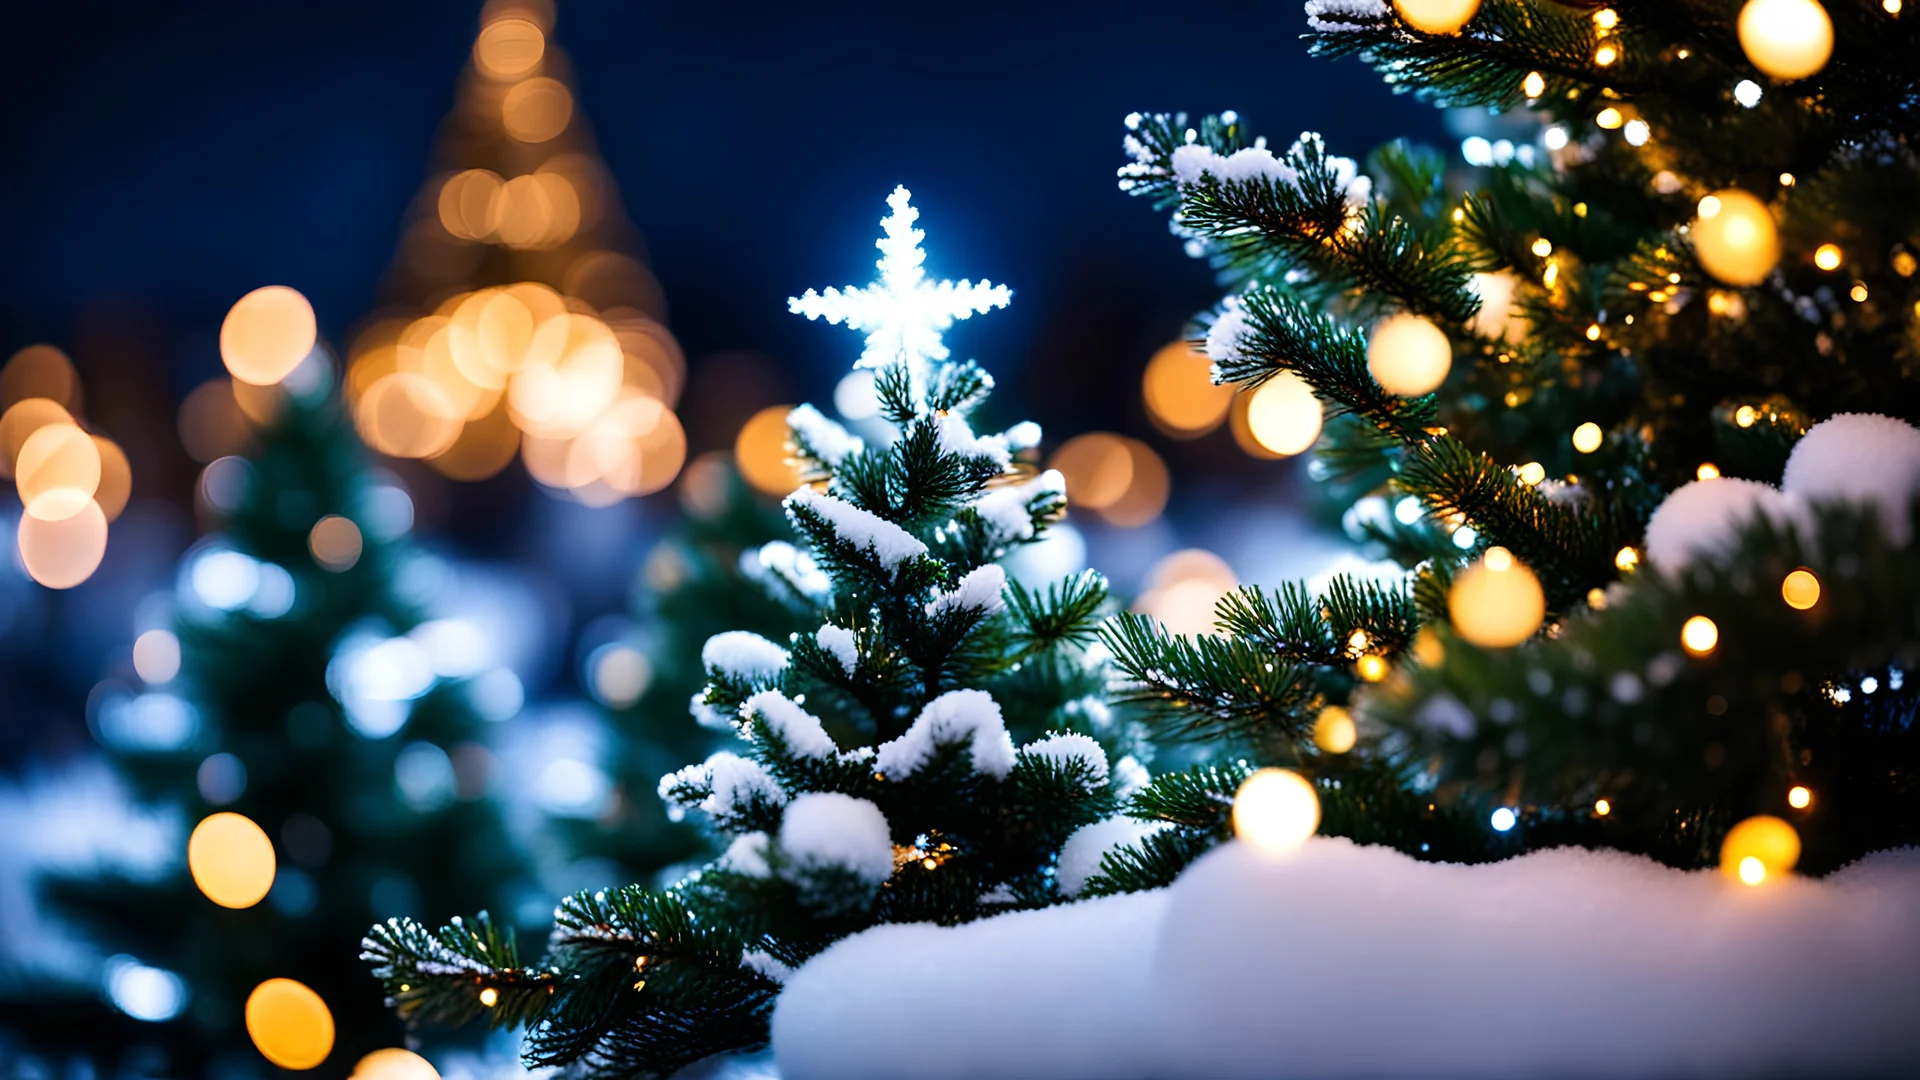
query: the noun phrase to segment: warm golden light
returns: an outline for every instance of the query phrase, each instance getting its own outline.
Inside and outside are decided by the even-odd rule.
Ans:
[[[1819,72],[1831,56],[1834,38],[1831,20],[1824,8],[1815,0],[1749,0],[1740,12],[1737,24],[1738,37],[1742,50],[1753,65],[1765,74],[1784,81],[1800,79]]]
[[[1551,241],[1543,237],[1535,239],[1531,245],[1531,250],[1534,255],[1544,258],[1552,254],[1554,249]]]
[[[264,286],[245,295],[231,307],[220,329],[219,346],[226,367],[236,380],[260,386],[275,385],[292,373],[314,348],[317,332],[314,311],[304,296],[290,287]]]
[[[1791,572],[1784,578],[1781,590],[1784,601],[1791,607],[1797,610],[1806,610],[1816,606],[1822,590],[1819,579],[1810,569],[1800,568]]]
[[[378,452],[400,458],[424,458],[443,452],[455,442],[463,424],[453,403],[432,380],[416,372],[397,372],[384,376],[368,387],[353,412],[356,427],[367,444]]]
[[[1490,649],[1515,646],[1531,638],[1543,622],[1546,610],[1544,592],[1535,574],[1502,547],[1489,548],[1480,562],[1462,571],[1452,584],[1448,594],[1449,613],[1456,632],[1467,641]]]
[[[267,834],[251,819],[238,813],[222,812],[205,817],[193,830],[188,843],[188,865],[195,883],[206,896],[220,906],[237,909],[250,907],[262,900],[270,890],[276,873],[275,851]]]
[[[1618,14],[1613,8],[1603,8],[1594,13],[1593,20],[1597,28],[1603,32],[1610,31],[1618,25]]]
[[[549,438],[570,438],[583,432],[618,396],[623,380],[626,360],[618,340],[604,322],[587,315],[569,314],[541,322],[530,341],[527,361],[513,376],[506,399],[516,423],[527,433]]]
[[[52,345],[39,344],[28,346],[16,352],[0,370],[0,411],[18,402],[32,398],[47,398],[69,410],[78,409],[80,390],[78,375],[71,362],[62,351]]]
[[[1696,468],[1696,480],[1710,480],[1720,478],[1722,474],[1716,465],[1707,461]]]
[[[1403,21],[1416,30],[1430,34],[1448,35],[1455,34],[1476,14],[1480,6],[1480,0],[1394,0],[1394,6]]]
[[[1049,467],[1060,472],[1065,480],[1067,496],[1071,507],[1098,512],[1112,507],[1124,497],[1133,483],[1134,458],[1122,437],[1106,432],[1092,432],[1073,437],[1061,445],[1052,456]]]
[[[1596,116],[1595,121],[1596,125],[1603,129],[1612,130],[1620,128],[1625,122],[1625,115],[1617,108],[1609,106],[1602,109]]]
[[[1594,422],[1584,422],[1576,428],[1572,436],[1572,444],[1579,453],[1593,453],[1599,449],[1603,441],[1603,430]]]
[[[1614,564],[1619,571],[1626,572],[1631,571],[1636,568],[1640,559],[1639,551],[1631,546],[1627,546],[1620,549],[1615,555]]]
[[[1451,364],[1451,345],[1444,331],[1430,320],[1402,312],[1377,323],[1370,334],[1367,350],[1369,372],[1386,392],[1405,397],[1417,397],[1436,390],[1445,379]]]
[[[1796,865],[1801,852],[1801,844],[1797,833],[1789,823],[1775,816],[1763,814],[1747,818],[1730,829],[1721,846],[1720,861],[1722,872],[1750,886],[1759,884],[1767,878],[1787,874]]]
[[[1843,252],[1837,245],[1829,242],[1821,244],[1816,250],[1814,256],[1815,266],[1824,271],[1832,271],[1839,268],[1843,260]]]
[[[1778,261],[1780,252],[1777,228],[1769,210],[1759,198],[1739,189],[1727,188],[1701,199],[1690,233],[1697,258],[1704,269],[1723,283],[1738,286],[1753,286],[1764,280]]]
[[[562,83],[549,77],[529,78],[517,84],[505,95],[502,105],[503,125],[510,136],[523,143],[539,143],[549,141],[564,131],[571,119],[573,110],[573,96]]]
[[[1539,71],[1529,73],[1523,80],[1522,89],[1525,96],[1530,99],[1539,98],[1545,91],[1546,85],[1544,77]]]
[[[766,407],[755,413],[740,430],[734,442],[734,461],[742,477],[757,490],[769,495],[784,496],[794,491],[802,481],[798,465],[789,457],[787,416],[793,409],[792,405],[780,404]]]
[[[470,482],[487,479],[500,473],[511,463],[520,447],[520,434],[503,402],[488,413],[464,425],[452,445],[426,460],[434,469],[451,479]]]
[[[288,978],[273,978],[260,983],[247,998],[244,1011],[246,1028],[254,1045],[269,1062],[284,1069],[303,1070],[315,1068],[325,1062],[333,1047],[335,1036],[334,1019],[324,1000],[306,985]]]
[[[1864,303],[1868,297],[1869,293],[1866,287],[1863,283],[1855,283],[1849,291],[1849,295],[1852,300],[1857,303]]]
[[[21,564],[33,580],[47,588],[66,589],[79,585],[90,577],[104,558],[108,537],[107,518],[97,502],[89,500],[78,512],[62,519],[49,521],[27,514],[20,518],[15,538]]]
[[[1794,785],[1787,794],[1787,800],[1790,806],[1795,809],[1806,809],[1811,805],[1812,794],[1809,788],[1801,785]]]
[[[357,563],[362,553],[363,541],[361,530],[352,520],[340,515],[328,515],[321,518],[310,530],[308,540],[309,551],[316,563],[326,570],[337,573],[346,571]]]
[[[1619,48],[1611,43],[1605,43],[1596,48],[1594,55],[1594,63],[1598,66],[1610,66],[1619,59]]]
[[[540,65],[545,49],[545,35],[540,26],[527,19],[514,17],[497,19],[483,27],[476,41],[473,54],[475,66],[484,74],[498,80],[512,79],[528,74]]]
[[[26,442],[37,432],[48,425],[73,423],[73,417],[62,405],[48,398],[28,398],[10,405],[0,417],[0,478],[14,478],[16,461]]]
[[[1608,816],[1612,809],[1609,800],[1602,798],[1596,801],[1594,805],[1594,813],[1598,816]]]
[[[1689,618],[1683,625],[1681,633],[1681,641],[1686,651],[1695,656],[1704,656],[1716,649],[1719,636],[1717,625],[1710,619],[1704,616],[1697,615]]]
[[[1156,619],[1170,634],[1204,634],[1215,630],[1214,614],[1219,601],[1239,585],[1237,576],[1223,559],[1209,551],[1193,548],[1173,552],[1159,560],[1148,573],[1144,587],[1132,610]]]
[[[463,240],[484,240],[493,232],[492,207],[504,182],[497,174],[485,169],[470,169],[449,177],[442,186],[437,203],[438,215],[441,223],[448,233]]]
[[[1351,715],[1345,708],[1338,706],[1327,706],[1316,719],[1313,731],[1313,739],[1317,747],[1328,753],[1342,754],[1351,750],[1357,741],[1357,729]]]
[[[97,444],[85,431],[71,423],[56,422],[41,427],[25,440],[14,464],[19,497],[29,516],[48,521],[59,521],[77,514],[94,499],[102,478],[102,462]]]
[[[1177,341],[1161,348],[1150,360],[1143,375],[1142,392],[1149,417],[1164,434],[1181,439],[1195,438],[1214,430],[1224,422],[1233,403],[1234,391],[1231,386],[1217,386],[1210,380],[1211,360],[1183,341]]]
[[[367,1054],[357,1062],[349,1080],[440,1080],[440,1074],[426,1059],[411,1051],[398,1047],[379,1049]]]
[[[1298,773],[1286,769],[1263,768],[1250,775],[1236,790],[1231,815],[1235,835],[1265,854],[1276,855],[1297,848],[1317,831],[1321,814],[1320,801],[1312,784]]]
[[[1527,462],[1519,468],[1517,475],[1521,482],[1529,486],[1535,486],[1544,481],[1546,475],[1544,466],[1539,461]]]
[[[253,433],[250,421],[238,404],[232,378],[216,377],[195,388],[182,403],[179,412],[177,429],[182,445],[193,460],[204,464],[242,451]]]
[[[1249,393],[1246,420],[1250,436],[1264,449],[1280,456],[1292,456],[1308,450],[1318,438],[1323,424],[1322,406],[1306,381],[1294,372],[1286,371],[1277,375]]]
[[[1363,681],[1371,683],[1382,681],[1390,671],[1390,666],[1384,657],[1374,654],[1360,656],[1356,661],[1356,672]]]
[[[492,987],[485,987],[480,991],[479,999],[483,1006],[490,1008],[497,1004],[499,996],[497,989]]]
[[[1758,417],[1757,411],[1751,405],[1742,405],[1735,411],[1734,418],[1736,425],[1742,428],[1749,428],[1755,423]]]

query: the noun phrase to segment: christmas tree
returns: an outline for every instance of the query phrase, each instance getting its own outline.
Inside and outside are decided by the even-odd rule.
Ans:
[[[1005,287],[926,280],[915,211],[902,188],[890,197],[876,285],[808,294],[791,302],[794,311],[848,325],[867,337],[858,366],[875,369],[888,438],[871,446],[807,405],[790,414],[791,445],[809,480],[783,504],[798,543],[771,541],[746,560],[753,582],[806,629],[781,644],[740,628],[710,637],[701,650],[707,683],[693,704],[706,723],[735,730],[737,746],[663,777],[658,791],[673,806],[699,815],[728,842],[719,860],[664,892],[633,886],[577,894],[561,903],[545,958],[526,965],[485,915],[433,931],[405,918],[374,927],[364,952],[403,1017],[461,1024],[478,1016],[529,1027],[528,1063],[572,1065],[594,1075],[660,1075],[716,1052],[764,1043],[773,1001],[788,970],[839,939],[875,924],[926,921],[948,924],[1061,900],[1055,862],[1068,835],[1111,814],[1117,793],[1103,739],[1111,739],[1101,694],[1107,671],[1092,640],[1107,597],[1104,580],[1089,573],[1035,591],[1008,582],[999,559],[1039,537],[1064,509],[1060,478],[1019,461],[1040,435],[1031,423],[983,436],[972,427],[994,384],[977,364],[952,360],[941,338],[951,321],[1007,304]]]
[[[1822,874],[1870,852],[1920,839],[1920,733],[1905,673],[1920,649],[1920,565],[1908,546],[1920,472],[1915,233],[1907,50],[1915,33],[1895,2],[1824,9],[1812,0],[1638,4],[1319,0],[1306,4],[1313,53],[1364,58],[1393,85],[1483,122],[1492,113],[1510,140],[1467,139],[1468,166],[1401,142],[1376,150],[1363,169],[1307,133],[1282,153],[1235,116],[1130,115],[1121,188],[1171,209],[1174,230],[1232,289],[1201,329],[1216,381],[1318,399],[1302,425],[1323,490],[1351,505],[1350,528],[1408,572],[1370,580],[1340,576],[1319,596],[1296,584],[1240,590],[1218,607],[1218,636],[1179,639],[1126,615],[1106,631],[1132,699],[1170,736],[1204,736],[1203,767],[1162,777],[1130,810],[1172,827],[1110,858],[1096,891],[1157,886],[1233,831],[1225,805],[1258,763],[1312,776],[1332,834],[1391,844],[1422,858],[1479,861],[1565,843],[1626,849],[1684,868],[1718,863],[1752,885],[1793,867]]]
[[[103,687],[94,724],[139,800],[176,810],[191,828],[167,872],[157,878],[103,871],[44,883],[54,904],[107,953],[106,998],[141,1023],[122,1040],[99,1039],[91,1001],[40,1003],[28,1038],[130,1053],[129,1067],[170,1069],[169,1075],[264,1075],[267,1064],[343,1075],[369,1051],[399,1046],[403,1034],[352,958],[368,917],[446,912],[480,897],[504,911],[518,911],[538,896],[487,792],[495,763],[483,728],[518,708],[519,688],[510,671],[487,669],[476,629],[455,619],[424,618],[452,570],[408,544],[413,506],[403,490],[371,468],[339,401],[325,349],[314,347],[312,311],[293,290],[273,286],[244,297],[227,319],[221,342],[230,370],[253,381],[235,385],[261,420],[248,454],[211,463],[198,484],[200,502],[221,526],[186,555],[169,611],[136,640],[134,685]]]

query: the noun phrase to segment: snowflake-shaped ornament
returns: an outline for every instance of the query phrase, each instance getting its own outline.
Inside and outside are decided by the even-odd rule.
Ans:
[[[949,357],[941,335],[954,321],[1008,305],[1011,290],[985,281],[927,281],[923,267],[925,253],[919,248],[925,232],[912,226],[920,214],[910,203],[910,191],[899,185],[887,199],[891,213],[880,222],[885,235],[875,242],[883,255],[878,261],[879,281],[861,288],[809,290],[802,296],[789,299],[789,310],[810,319],[821,318],[866,333],[866,346],[855,367],[876,368],[904,361],[917,376],[925,363]]]

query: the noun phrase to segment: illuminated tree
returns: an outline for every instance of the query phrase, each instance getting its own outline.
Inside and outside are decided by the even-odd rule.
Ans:
[[[1371,62],[1395,85],[1498,129],[1464,143],[1466,161],[1396,142],[1359,167],[1311,134],[1272,147],[1235,114],[1128,116],[1121,187],[1172,209],[1174,228],[1232,289],[1199,330],[1217,382],[1255,388],[1287,381],[1308,388],[1324,407],[1302,420],[1319,489],[1350,505],[1348,529],[1407,570],[1372,581],[1341,576],[1320,596],[1296,584],[1236,592],[1218,606],[1218,636],[1178,639],[1125,615],[1106,632],[1133,699],[1173,735],[1205,736],[1210,768],[1165,778],[1135,800],[1133,813],[1177,826],[1112,859],[1096,891],[1161,884],[1229,831],[1224,805],[1253,763],[1290,764],[1318,778],[1330,831],[1436,858],[1479,860],[1567,841],[1624,848],[1687,867],[1715,862],[1734,823],[1762,813],[1792,819],[1813,873],[1920,836],[1920,735],[1905,671],[1920,653],[1920,570],[1907,539],[1920,477],[1913,189],[1911,21],[1877,5],[1699,2],[1614,4],[1317,0],[1307,4],[1311,50]]]
[[[772,1001],[788,969],[843,936],[882,922],[951,922],[1054,903],[1065,895],[1055,864],[1070,834],[1111,814],[1117,785],[1108,761],[1116,736],[1101,700],[1106,666],[1089,647],[1107,596],[1099,575],[1083,574],[1033,592],[1007,580],[999,559],[1042,535],[1064,508],[1060,479],[1016,460],[1039,440],[1033,424],[977,436],[970,423],[994,386],[978,365],[950,360],[940,335],[953,320],[1006,304],[1004,287],[925,281],[915,212],[902,188],[889,199],[878,286],[798,297],[792,309],[863,330],[891,437],[872,446],[807,405],[790,414],[791,443],[810,480],[784,502],[796,542],[770,541],[742,560],[750,581],[804,630],[778,642],[740,628],[712,636],[701,648],[706,684],[692,705],[704,722],[737,733],[734,747],[661,778],[660,795],[730,840],[720,859],[663,892],[635,886],[580,893],[562,902],[544,959],[525,966],[484,918],[431,930],[405,919],[374,927],[365,954],[403,1017],[456,1024],[480,1016],[529,1027],[529,1064],[568,1064],[594,1075],[656,1076],[715,1052],[763,1043]]]

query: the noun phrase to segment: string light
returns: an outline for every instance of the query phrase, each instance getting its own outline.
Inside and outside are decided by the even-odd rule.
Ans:
[[[1769,878],[1789,873],[1797,863],[1802,847],[1797,833],[1789,823],[1773,815],[1761,814],[1743,820],[1729,831],[1721,846],[1720,861],[1722,872],[1749,886],[1757,886]]]
[[[1517,815],[1513,809],[1506,807],[1499,807],[1492,812],[1489,819],[1490,826],[1497,832],[1504,833],[1513,829],[1517,824],[1518,820]]]
[[[1602,329],[1599,324],[1595,323],[1589,325],[1585,332],[1586,339],[1590,341],[1597,341],[1601,337]]]
[[[304,296],[292,288],[275,285],[252,290],[233,304],[222,323],[218,342],[224,363],[234,378],[258,386],[275,385],[289,376],[313,349],[317,333],[314,311]]]
[[[1356,673],[1366,682],[1379,682],[1388,674],[1390,667],[1384,658],[1376,654],[1369,654],[1359,658],[1356,662]]]
[[[1546,475],[1544,466],[1538,460],[1524,464],[1520,467],[1517,474],[1520,481],[1529,486],[1536,486],[1544,480]]]
[[[1636,548],[1628,545],[1619,549],[1614,558],[1614,564],[1619,571],[1630,572],[1636,568],[1640,560],[1640,555]]]
[[[1367,347],[1368,367],[1377,382],[1390,393],[1405,397],[1418,397],[1436,390],[1445,379],[1451,364],[1451,346],[1444,331],[1430,320],[1402,312],[1383,320],[1373,328]]]
[[[1819,72],[1831,56],[1833,45],[1833,26],[1827,11],[1815,0],[1748,0],[1738,16],[1737,29],[1741,48],[1751,63],[1765,74],[1784,81],[1800,79]]]
[[[1736,411],[1734,418],[1736,425],[1742,428],[1750,428],[1757,420],[1758,413],[1751,405],[1742,405]]]
[[[1701,464],[1696,470],[1696,479],[1701,480],[1710,480],[1720,478],[1722,474],[1715,464],[1708,462]]]
[[[1448,595],[1450,617],[1458,634],[1466,640],[1482,647],[1501,648],[1517,645],[1533,636],[1545,617],[1545,596],[1537,577],[1504,547],[1490,547],[1480,562],[1464,570],[1453,582]]]
[[[1598,30],[1604,33],[1612,31],[1618,24],[1618,12],[1611,8],[1602,8],[1594,14],[1593,20]]]
[[[1899,14],[1903,6],[1902,0],[1883,0],[1882,7],[1888,14],[1895,15]]]
[[[1630,145],[1638,147],[1647,144],[1651,137],[1651,127],[1646,121],[1639,119],[1628,120],[1623,129],[1623,136]]]
[[[1704,656],[1710,654],[1717,646],[1719,635],[1717,625],[1710,619],[1702,615],[1696,615],[1687,619],[1682,628],[1680,641],[1687,652],[1695,656]]]
[[[1723,283],[1738,286],[1756,285],[1764,279],[1778,261],[1779,247],[1777,228],[1767,207],[1758,198],[1740,189],[1727,188],[1701,198],[1691,232],[1696,254],[1703,268]]]
[[[1815,264],[1819,269],[1830,272],[1839,268],[1843,260],[1842,250],[1835,244],[1830,242],[1821,244],[1815,251],[1814,260]]]
[[[1312,784],[1299,774],[1286,769],[1264,768],[1252,774],[1237,788],[1232,807],[1232,823],[1236,836],[1266,854],[1280,854],[1298,847],[1317,830],[1321,814],[1320,801]]]
[[[1577,427],[1572,436],[1572,444],[1576,451],[1585,454],[1595,452],[1602,445],[1604,434],[1598,424],[1591,422],[1584,422]]]
[[[349,1080],[441,1080],[439,1073],[426,1059],[411,1051],[401,1048],[393,1047],[375,1050],[362,1057],[356,1064]]]
[[[1868,291],[1864,283],[1860,283],[1856,282],[1850,290],[1849,294],[1851,299],[1856,302],[1864,302],[1868,297]]]
[[[1609,106],[1604,108],[1596,115],[1595,122],[1601,129],[1612,130],[1620,128],[1625,122],[1625,118],[1619,109]]]
[[[1394,6],[1403,21],[1416,30],[1429,34],[1444,35],[1456,34],[1478,11],[1481,0],[1394,0]]]
[[[1542,237],[1533,241],[1531,248],[1532,254],[1543,258],[1552,254],[1554,249],[1551,241],[1546,238]]]
[[[1900,250],[1893,254],[1890,261],[1893,269],[1901,278],[1911,277],[1920,267],[1920,261],[1910,251]]]
[[[493,1007],[498,1003],[499,995],[496,988],[489,986],[482,989],[479,994],[479,999],[482,1005],[489,1008]]]
[[[1782,172],[1779,177],[1779,182],[1782,186],[1787,187],[1793,186],[1795,182],[1795,178],[1793,174],[1789,172]]]
[[[1612,809],[1609,800],[1602,798],[1596,801],[1594,805],[1594,813],[1598,816],[1604,817],[1609,815]]]
[[[1804,810],[1810,806],[1812,799],[1812,794],[1809,788],[1801,785],[1791,787],[1787,795],[1788,804],[1793,808]]]
[[[1538,70],[1530,73],[1523,80],[1522,89],[1525,96],[1530,99],[1537,99],[1545,92],[1546,86],[1544,76]]]
[[[1252,440],[1265,450],[1280,456],[1292,456],[1305,451],[1318,439],[1323,423],[1323,409],[1311,388],[1295,371],[1285,371],[1266,382],[1246,396],[1245,422]]]
[[[1335,705],[1324,708],[1316,719],[1313,731],[1313,739],[1317,747],[1328,753],[1343,754],[1351,750],[1357,740],[1357,731],[1355,723],[1350,714],[1345,708]]]
[[[1781,589],[1783,599],[1791,607],[1797,610],[1806,610],[1812,608],[1819,601],[1821,586],[1818,577],[1809,569],[1802,567],[1791,572],[1784,578]]]
[[[1597,586],[1589,589],[1586,597],[1589,607],[1596,611],[1605,609],[1607,605],[1606,591]]]
[[[1594,57],[1594,63],[1598,66],[1611,66],[1619,57],[1619,49],[1611,43],[1604,43],[1595,50]]]
[[[251,1041],[267,1060],[283,1069],[302,1070],[315,1068],[324,1062],[332,1049],[335,1037],[334,1019],[324,1000],[306,985],[289,978],[273,978],[260,983],[247,998],[244,1010],[245,1024]]]

